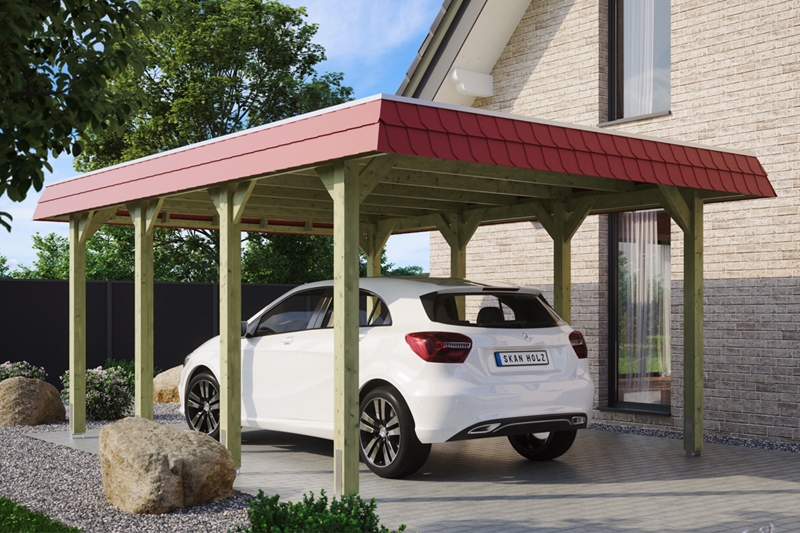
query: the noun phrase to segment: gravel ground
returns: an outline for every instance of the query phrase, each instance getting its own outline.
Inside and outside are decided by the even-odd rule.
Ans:
[[[769,441],[758,439],[739,438],[705,434],[704,437],[704,442],[739,446],[746,447],[785,451],[800,453],[800,444]],[[597,423],[592,423],[589,427],[589,429],[619,433],[623,433],[658,437],[674,439],[683,439],[683,432],[670,430],[665,430],[616,425]]]
[[[201,506],[178,510],[162,515],[137,515],[124,512],[116,508],[106,499],[101,480],[99,459],[96,455],[24,436],[25,433],[68,430],[68,423],[28,427],[0,427],[0,496],[6,497],[70,526],[79,528],[86,532],[222,532],[230,530],[237,524],[248,525],[246,495],[236,490],[228,499]],[[155,404],[155,420],[166,424],[184,421],[175,404]],[[87,429],[100,428],[104,423],[88,421]]]

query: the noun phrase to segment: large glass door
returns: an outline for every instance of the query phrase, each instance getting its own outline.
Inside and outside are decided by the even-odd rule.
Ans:
[[[671,381],[670,310],[670,218],[662,209],[621,213],[612,215],[610,227],[611,299],[610,328],[610,405],[617,407],[625,407],[669,413]]]

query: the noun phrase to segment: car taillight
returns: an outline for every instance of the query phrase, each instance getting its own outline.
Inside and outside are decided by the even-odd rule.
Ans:
[[[569,339],[574,351],[579,359],[586,359],[588,356],[588,348],[585,341],[584,337],[580,331],[576,330],[569,334]]]
[[[470,338],[462,334],[446,332],[419,332],[407,334],[404,338],[410,347],[419,357],[428,362],[447,363],[464,363],[472,347],[472,342]]]

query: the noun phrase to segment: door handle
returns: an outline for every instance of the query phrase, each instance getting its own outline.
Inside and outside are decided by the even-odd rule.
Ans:
[[[282,340],[283,345],[284,344],[287,345],[292,343],[294,339],[292,338],[286,338]]]

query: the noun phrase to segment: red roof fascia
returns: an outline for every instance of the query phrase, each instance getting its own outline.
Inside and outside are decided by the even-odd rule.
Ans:
[[[315,113],[102,170],[68,181],[48,186],[40,200],[34,215],[36,220],[113,205],[119,205],[140,198],[155,197],[264,174],[320,164],[331,160],[373,152],[392,153],[526,169],[575,174],[643,183],[663,184],[765,197],[776,196],[763,168],[754,156],[638,138],[622,134],[556,124],[383,95]]]

